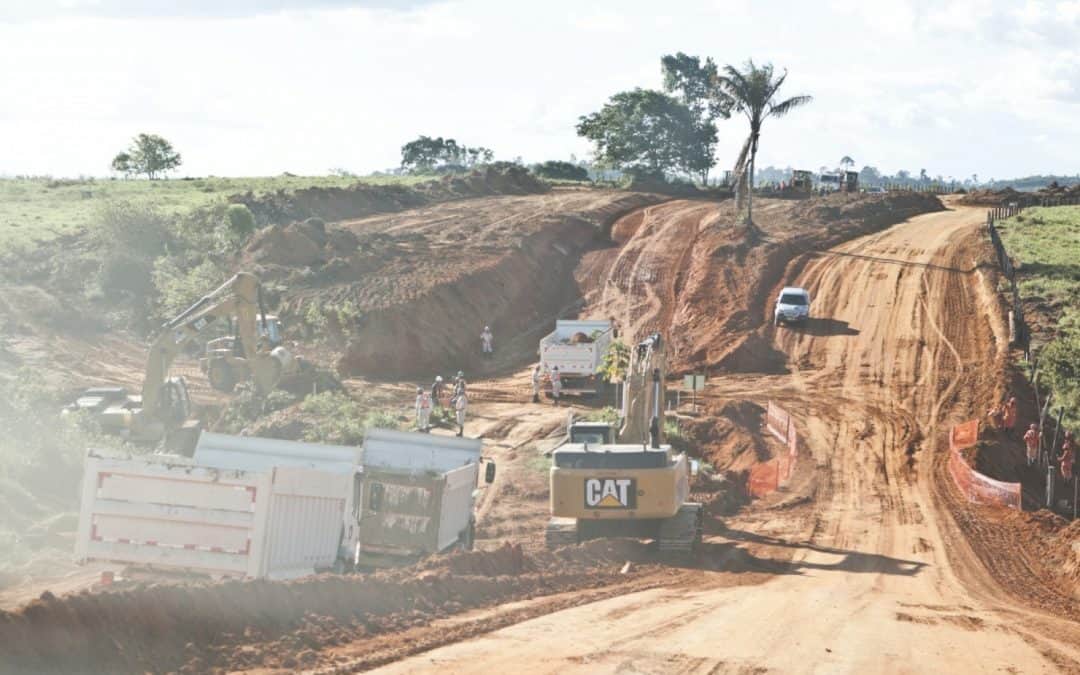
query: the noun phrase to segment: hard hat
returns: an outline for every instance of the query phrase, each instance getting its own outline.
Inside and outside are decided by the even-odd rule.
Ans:
[[[423,388],[418,386],[417,389],[417,393],[420,394],[424,392]]]
[[[457,377],[459,378],[463,378],[464,376],[464,372],[459,370],[457,373]]]
[[[442,382],[443,380],[443,379],[440,374],[435,378],[435,382]]]
[[[490,330],[489,326],[485,325],[484,330],[486,331]]]
[[[1029,428],[1033,430],[1037,429],[1037,427],[1036,423],[1031,423]]]

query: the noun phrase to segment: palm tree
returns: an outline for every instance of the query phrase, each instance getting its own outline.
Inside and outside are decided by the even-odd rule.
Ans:
[[[730,99],[733,111],[745,114],[750,124],[750,133],[738,157],[734,171],[738,195],[737,206],[741,206],[741,185],[746,184],[745,194],[747,198],[747,223],[752,225],[752,198],[754,167],[762,123],[769,117],[782,117],[795,108],[810,103],[813,97],[804,95],[795,96],[779,102],[775,101],[777,93],[787,76],[786,70],[775,78],[772,63],[757,67],[752,60],[748,60],[741,71],[728,64],[717,79],[718,89]]]
[[[855,164],[854,160],[849,156],[845,155],[840,161],[841,166],[846,168],[851,167]]]

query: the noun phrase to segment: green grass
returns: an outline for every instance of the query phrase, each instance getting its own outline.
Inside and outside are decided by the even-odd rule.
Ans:
[[[1006,250],[1018,265],[1020,294],[1025,300],[1047,305],[1044,310],[1057,320],[1052,335],[1035,335],[1035,347],[1040,366],[1040,389],[1047,386],[1053,391],[1055,406],[1064,407],[1066,426],[1073,428],[1080,426],[1080,381],[1076,378],[1080,369],[1080,206],[1030,208],[1016,217],[1003,221],[999,227]],[[1022,372],[1027,375],[1028,369],[1022,367]]]
[[[411,185],[430,180],[432,176],[405,176],[379,175],[363,177],[316,176],[312,177],[290,176],[240,178],[209,178],[155,180],[111,180],[107,179],[55,180],[47,178],[17,179],[0,179],[0,250],[46,242],[56,237],[83,229],[92,223],[100,205],[110,201],[127,201],[139,204],[150,204],[165,214],[181,215],[194,209],[224,202],[229,196],[250,191],[260,194],[282,190],[291,191],[312,187],[348,187],[359,182],[374,185],[398,184]]]
[[[1015,217],[1001,222],[999,229],[1007,251],[1020,267],[1020,292],[1025,299],[1041,299],[1059,313],[1059,328],[1071,330],[1080,330],[1080,206],[1062,206],[1064,207],[1032,208]]]

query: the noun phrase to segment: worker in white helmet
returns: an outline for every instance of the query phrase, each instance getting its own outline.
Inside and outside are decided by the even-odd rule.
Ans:
[[[444,394],[444,383],[441,375],[437,375],[433,383],[431,389],[431,396],[433,408],[442,408],[442,401]]]
[[[458,427],[457,437],[463,436],[464,427],[468,400],[466,393],[463,391],[455,397],[455,407],[456,419]]]
[[[531,376],[532,380],[533,402],[538,404],[540,401],[540,394],[543,376],[543,372],[541,364],[537,364],[534,369]]]
[[[493,334],[489,326],[485,325],[481,334],[482,348],[482,353],[486,356],[493,354]]]
[[[550,377],[552,389],[552,394],[555,406],[559,406],[559,401],[561,393],[561,376],[559,372],[558,366],[553,366]]]
[[[417,430],[423,432],[429,431],[430,427],[430,418],[432,407],[432,401],[428,392],[422,387],[417,387],[416,394],[415,408],[417,423]]]

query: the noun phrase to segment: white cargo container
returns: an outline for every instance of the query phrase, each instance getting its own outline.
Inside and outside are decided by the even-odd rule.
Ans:
[[[176,457],[154,462],[151,458],[121,459],[100,457],[91,452],[86,459],[79,526],[76,542],[76,559],[81,562],[92,560],[258,578],[291,578],[334,567],[339,558],[342,527],[354,487],[352,475],[291,467],[274,467],[264,471],[241,471],[199,466]]]
[[[549,374],[556,366],[560,374],[563,394],[598,394],[602,388],[602,381],[596,373],[613,338],[612,323],[606,320],[558,320],[554,331],[543,338],[539,347],[540,363],[543,370]],[[582,334],[588,339],[580,342],[573,341],[578,334]]]

